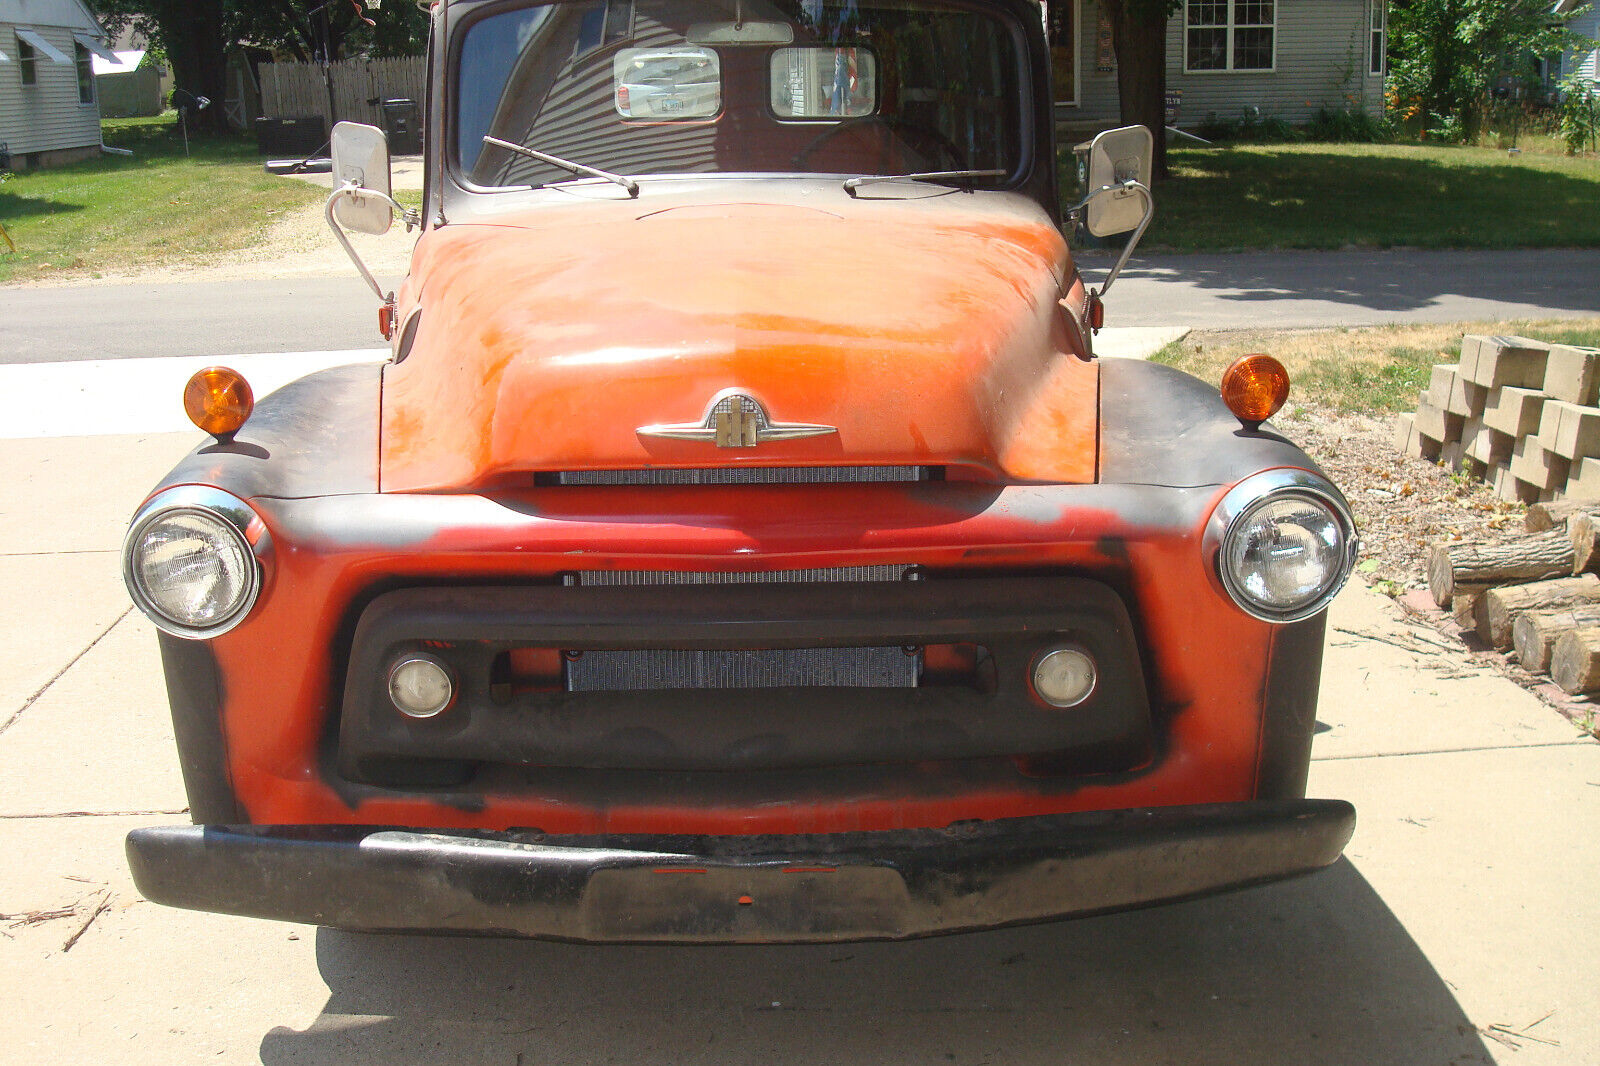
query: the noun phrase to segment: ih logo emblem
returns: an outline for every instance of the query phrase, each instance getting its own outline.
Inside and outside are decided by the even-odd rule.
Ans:
[[[837,427],[817,424],[772,422],[762,404],[751,395],[732,388],[713,397],[701,422],[647,425],[635,430],[642,437],[712,442],[719,448],[752,448],[763,442],[789,440],[837,433]]]
[[[721,448],[754,447],[758,439],[759,420],[756,410],[747,408],[745,403],[755,407],[755,402],[747,397],[741,396],[736,398],[740,402],[723,411],[720,404],[714,414],[715,444]]]

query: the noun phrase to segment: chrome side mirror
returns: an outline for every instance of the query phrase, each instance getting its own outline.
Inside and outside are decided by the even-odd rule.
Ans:
[[[1086,228],[1097,238],[1131,231],[1139,227],[1145,212],[1145,202],[1129,184],[1148,189],[1152,167],[1153,137],[1146,127],[1138,125],[1101,132],[1090,143],[1086,195]]]
[[[1084,198],[1071,209],[1070,216],[1074,222],[1081,220],[1090,233],[1098,237],[1131,232],[1125,247],[1101,287],[1090,292],[1091,303],[1096,303],[1111,286],[1127,262],[1153,217],[1154,201],[1148,186],[1152,169],[1153,137],[1145,126],[1130,126],[1099,133],[1088,146],[1087,180]]]
[[[387,232],[393,221],[391,191],[390,158],[385,132],[374,126],[345,121],[334,125],[331,142],[333,186],[335,190],[355,185],[349,194],[338,198],[333,208],[337,221],[348,230],[380,236]]]

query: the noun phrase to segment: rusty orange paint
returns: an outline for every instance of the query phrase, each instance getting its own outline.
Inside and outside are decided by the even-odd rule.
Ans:
[[[319,753],[336,708],[338,631],[362,593],[380,581],[503,581],[546,577],[572,567],[568,538],[543,533],[535,520],[512,519],[495,528],[465,528],[422,545],[307,545],[275,555],[261,610],[239,628],[212,641],[225,677],[274,677],[274,684],[228,686],[223,709],[231,781],[252,821],[265,824],[387,824],[490,829],[536,825],[550,832],[723,833],[796,833],[940,826],[959,820],[1155,805],[1240,801],[1253,798],[1260,747],[1262,672],[1276,629],[1235,609],[1207,577],[1198,547],[1204,524],[1185,530],[1140,530],[1106,510],[1077,510],[1051,522],[1008,512],[964,517],[913,492],[883,494],[870,526],[861,526],[861,486],[807,487],[808,520],[797,525],[778,488],[652,490],[660,513],[655,521],[625,527],[604,521],[606,499],[637,501],[637,490],[555,490],[582,494],[589,526],[608,534],[585,552],[584,566],[667,570],[690,565],[685,501],[719,517],[713,528],[693,529],[698,552],[763,568],[866,565],[888,559],[942,569],[1002,566],[1009,551],[1050,570],[1121,574],[1144,631],[1149,675],[1160,680],[1152,698],[1166,739],[1156,761],[1137,773],[1056,781],[997,771],[982,779],[926,777],[917,786],[793,803],[728,803],[701,794],[654,802],[618,795],[564,793],[556,788],[489,789],[473,806],[453,806],[423,794],[363,790],[355,800],[331,784]],[[271,500],[255,501],[280,545],[294,542]],[[532,493],[526,501],[504,498],[507,515],[535,514]],[[993,548],[987,564],[974,564],[973,546]],[[1120,557],[1105,554],[1108,541],[1122,546]]]
[[[410,357],[384,372],[381,484],[385,492],[430,492],[515,485],[540,470],[702,466],[709,462],[767,465],[924,464],[971,468],[992,479],[1078,483],[1095,479],[1098,369],[1085,355],[1080,329],[1060,303],[1070,269],[1062,236],[1046,221],[952,211],[892,216],[846,203],[835,211],[789,205],[699,205],[640,214],[637,204],[606,202],[508,215],[491,223],[456,224],[425,234],[400,299],[402,320],[419,304],[425,313]],[[716,392],[739,387],[762,401],[773,420],[836,425],[839,433],[739,450],[638,436],[641,425],[700,421]]]

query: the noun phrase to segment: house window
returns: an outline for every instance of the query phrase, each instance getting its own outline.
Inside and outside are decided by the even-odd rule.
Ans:
[[[94,92],[94,78],[90,51],[80,44],[75,44],[74,54],[77,78],[79,100],[81,104],[93,104],[95,99]]]
[[[1369,73],[1375,75],[1384,74],[1386,65],[1386,47],[1385,43],[1386,17],[1386,0],[1371,0],[1370,17],[1370,46]]]
[[[1271,71],[1274,67],[1275,39],[1275,0],[1186,0],[1185,71],[1190,72],[1217,71]]]
[[[21,83],[26,86],[36,85],[37,79],[37,57],[34,47],[29,43],[18,38],[17,42],[19,67],[21,76]]]

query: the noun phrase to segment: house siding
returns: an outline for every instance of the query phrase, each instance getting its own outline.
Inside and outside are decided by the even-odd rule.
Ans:
[[[0,63],[0,139],[12,157],[97,146],[101,138],[98,103],[80,104],[76,66],[52,61],[41,53],[36,57],[36,84],[23,86],[15,29],[31,29],[67,56],[74,56],[74,30],[100,36],[102,31],[77,0],[0,0],[0,49],[12,62]]]
[[[1600,83],[1600,48],[1579,53],[1567,53],[1562,64],[1563,77],[1576,76]],[[1592,6],[1573,18],[1568,27],[1578,34],[1593,40],[1600,40],[1600,11]]]
[[[1369,74],[1369,0],[1277,0],[1276,69],[1270,73],[1184,73],[1184,20],[1182,8],[1169,20],[1167,30],[1167,89],[1182,91],[1178,126],[1193,128],[1213,114],[1223,120],[1238,120],[1246,107],[1259,107],[1261,115],[1304,124],[1321,108],[1359,110],[1375,116],[1382,113],[1384,76]],[[1093,42],[1099,16],[1097,0],[1083,0],[1079,26],[1081,74],[1079,106],[1058,108],[1058,119],[1073,126],[1108,127],[1121,121],[1116,74],[1095,72]]]

